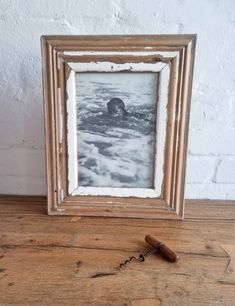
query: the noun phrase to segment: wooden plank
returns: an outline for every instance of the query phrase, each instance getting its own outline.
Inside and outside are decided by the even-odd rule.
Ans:
[[[136,299],[131,301],[131,306],[159,306],[161,303],[162,302],[158,299]]]
[[[235,244],[235,224],[228,212],[234,212],[233,202],[199,202],[193,201],[188,204],[189,211],[187,219],[183,221],[167,220],[152,220],[105,218],[53,217],[46,215],[46,198],[25,198],[21,197],[19,203],[16,197],[4,197],[0,202],[0,305],[96,305],[100,306],[141,305],[200,305],[234,305],[235,295],[235,276],[234,272]],[[116,269],[121,262],[148,249],[144,241],[145,234],[150,234],[160,239],[179,253],[180,257],[179,261],[174,264],[166,262],[158,254],[148,257],[145,262],[140,263],[133,261],[121,270]],[[204,209],[206,214],[200,218],[200,213]],[[200,211],[195,210],[198,205]]]
[[[228,220],[232,221],[235,220],[235,201],[207,200],[186,200],[185,207],[185,220],[189,219],[192,220],[196,219],[201,221],[206,220],[207,223],[209,219],[210,220]],[[47,210],[46,209],[47,204],[46,201],[46,197],[38,196],[22,196],[0,195],[0,207],[1,215],[10,214],[12,215],[20,212],[24,214],[45,214]],[[133,220],[134,224],[137,220]],[[30,205],[26,204],[30,202]],[[105,218],[108,219],[113,219],[111,218]],[[130,223],[128,218],[128,223]],[[148,220],[151,222],[153,220]]]
[[[130,300],[156,298],[161,300],[163,305],[217,305],[219,300],[221,305],[231,305],[235,297],[234,282],[223,282],[227,261],[227,257],[214,258],[207,256],[201,257],[188,254],[181,257],[180,261],[173,265],[159,258],[150,257],[143,263],[134,262],[121,271],[114,269],[126,255],[123,251],[103,250],[79,250],[72,248],[58,248],[52,247],[48,248],[36,247],[14,247],[2,249],[1,268],[1,284],[0,291],[2,304],[33,305],[117,305],[128,305]]]
[[[14,217],[5,216],[0,218],[2,226],[1,235],[2,233],[1,243],[4,245],[18,245],[19,243],[23,245],[58,246],[83,248],[96,248],[103,249],[107,248],[118,249],[124,249],[137,252],[149,248],[144,241],[144,236],[150,234],[174,248],[177,252],[182,253],[191,252],[197,254],[206,254],[212,256],[220,256],[223,252],[219,243],[231,244],[235,239],[235,223],[203,223],[199,224],[191,221],[184,222],[156,221],[152,223],[138,221],[134,223],[127,220],[118,223],[116,219],[100,219],[84,218],[74,222],[73,217],[47,217],[49,216],[36,217],[19,215]],[[169,227],[173,233],[168,233]],[[115,240],[113,237],[115,227]]]
[[[36,203],[41,202],[45,203],[47,199],[46,196],[37,196],[19,195],[0,195],[0,204],[7,203],[16,203],[18,204],[23,203],[30,202],[31,205],[33,205]]]
[[[218,200],[217,201],[211,200],[187,200],[186,203],[185,214],[185,218],[187,219],[214,220],[235,220],[235,201],[231,201],[225,200],[224,201]]]
[[[225,269],[225,273],[226,272],[222,279],[220,281],[223,283],[235,283],[235,242],[232,244],[224,244],[220,246],[224,249],[224,250],[228,256],[229,257],[227,265]]]

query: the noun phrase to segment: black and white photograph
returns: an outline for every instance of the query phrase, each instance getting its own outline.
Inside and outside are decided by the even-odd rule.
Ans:
[[[78,186],[89,187],[108,187],[131,188],[153,188],[154,184],[154,168],[156,137],[156,129],[158,85],[158,73],[148,72],[82,72],[76,74],[76,102],[77,124],[78,172]]]

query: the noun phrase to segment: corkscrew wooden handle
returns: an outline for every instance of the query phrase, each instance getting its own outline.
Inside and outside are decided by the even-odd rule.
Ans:
[[[171,262],[176,262],[179,258],[178,254],[177,254],[172,250],[164,244],[151,236],[152,235],[148,235],[146,236],[145,237],[145,241],[150,245],[155,248],[158,248],[159,252],[165,259]]]

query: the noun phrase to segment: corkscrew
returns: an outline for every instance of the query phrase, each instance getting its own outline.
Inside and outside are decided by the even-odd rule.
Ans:
[[[162,255],[167,261],[172,262],[176,262],[179,258],[179,256],[172,250],[162,242],[159,241],[153,237],[149,235],[147,235],[146,237],[145,235],[145,240],[149,245],[153,247],[153,249],[151,249],[143,254],[140,254],[138,257],[132,256],[128,259],[121,263],[117,269],[119,270],[123,268],[129,263],[134,260],[140,262],[144,262],[146,257],[147,257],[153,254],[158,253]]]

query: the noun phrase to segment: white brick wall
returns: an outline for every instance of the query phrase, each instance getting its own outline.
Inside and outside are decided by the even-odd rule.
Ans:
[[[228,158],[221,160],[218,164],[218,168],[215,179],[215,183],[230,184],[235,184],[235,170],[234,172],[235,166],[235,159],[234,157],[232,158]]]
[[[198,37],[189,139],[189,151],[186,193],[187,198],[235,199],[235,61],[235,0],[164,0],[54,0],[0,0],[0,101],[1,105],[0,120],[0,193],[11,194],[45,194],[44,140],[41,74],[40,35],[45,34],[146,34],[197,33]]]

